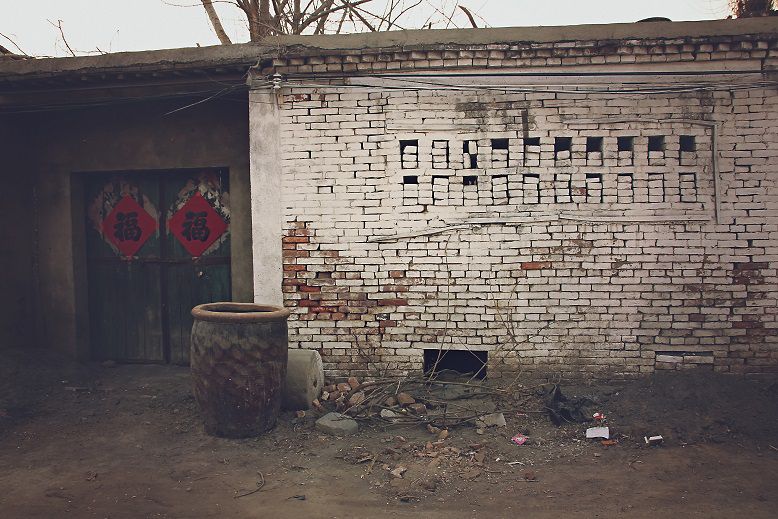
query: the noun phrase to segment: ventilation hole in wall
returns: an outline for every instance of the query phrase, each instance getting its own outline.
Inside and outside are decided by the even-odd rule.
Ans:
[[[432,145],[432,163],[433,169],[448,169],[450,161],[449,152],[449,141],[445,140],[433,140]]]
[[[333,192],[333,186],[318,186],[316,191],[320,194],[332,194]]]
[[[316,275],[316,279],[332,279],[332,273],[330,272],[317,272]]]
[[[478,182],[478,177],[473,175],[471,176],[464,176],[463,179],[463,185],[466,186],[477,186]]]
[[[492,194],[493,204],[498,205],[504,205],[509,203],[510,199],[508,185],[508,175],[495,175],[491,177],[492,187]]]
[[[587,154],[597,152],[603,152],[603,137],[587,137],[586,142],[586,150]]]
[[[696,151],[696,143],[695,136],[687,135],[681,135],[679,139],[679,145],[681,153],[690,153]]]
[[[478,146],[476,140],[467,140],[463,142],[463,161],[465,169],[474,169],[478,167]]]
[[[567,160],[571,159],[572,139],[571,137],[556,137],[554,143],[554,156],[557,161]]]
[[[659,203],[665,201],[664,174],[662,173],[648,173],[648,203]]]
[[[630,173],[619,173],[617,176],[617,190],[616,194],[617,198],[617,203],[634,203],[634,186],[633,175]]]
[[[525,138],[523,142],[523,149],[524,155],[523,160],[524,166],[540,166],[540,137],[532,137],[530,138]]]
[[[697,202],[697,187],[696,174],[692,172],[687,173],[679,173],[680,202],[690,203]]]
[[[665,148],[665,136],[648,136],[648,149],[649,153],[654,152],[664,152]]]
[[[587,203],[603,203],[603,193],[602,174],[596,173],[587,173],[585,178],[586,184],[586,199]]]
[[[497,139],[491,139],[492,147],[493,150],[509,150],[509,139],[505,138],[499,138]]]
[[[411,184],[414,185],[418,185],[418,176],[412,176],[408,175],[410,176],[403,176],[403,184],[407,185]]]
[[[586,161],[588,165],[603,165],[603,137],[587,137],[586,142]]]
[[[571,175],[568,173],[556,173],[554,176],[554,199],[555,203],[569,203],[572,201],[571,192]]]
[[[522,202],[525,204],[536,204],[540,202],[540,179],[539,174],[525,173],[522,177]]]
[[[304,152],[307,153],[307,158],[310,159],[312,158],[312,151],[308,151]]]
[[[617,137],[617,150],[620,152],[633,152],[634,148],[634,137],[628,136]]]
[[[449,193],[449,185],[450,181],[448,176],[436,176],[438,175],[432,177],[433,205],[443,205],[448,201]]]
[[[435,348],[433,349],[424,349],[423,355],[425,375],[434,375],[445,379],[449,377],[455,379],[460,376],[474,377],[478,379],[482,379],[486,377],[486,373],[488,358],[488,351],[466,350],[443,350]]]
[[[400,140],[401,168],[404,169],[414,169],[418,167],[418,140]]]
[[[509,165],[509,139],[505,138],[500,138],[498,139],[491,139],[492,157],[492,167],[499,168],[507,168]]]

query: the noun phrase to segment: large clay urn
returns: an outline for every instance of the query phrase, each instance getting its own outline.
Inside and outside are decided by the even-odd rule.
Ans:
[[[223,437],[239,438],[259,435],[271,429],[276,423],[280,409],[287,366],[288,344],[287,318],[290,311],[281,307],[247,303],[220,302],[200,305],[191,310],[194,320],[191,337],[191,367],[195,397],[199,405],[207,434]]]

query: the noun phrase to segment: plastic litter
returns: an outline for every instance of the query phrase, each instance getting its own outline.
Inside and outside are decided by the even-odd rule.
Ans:
[[[609,439],[610,437],[609,427],[591,427],[586,430],[586,439]]]
[[[511,440],[514,444],[519,445],[523,445],[527,442],[529,438],[526,436],[522,434],[517,434],[511,438]]]

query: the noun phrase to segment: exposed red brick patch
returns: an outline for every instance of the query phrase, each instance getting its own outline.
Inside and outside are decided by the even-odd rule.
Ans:
[[[304,285],[299,285],[299,291],[309,293],[321,292],[321,287],[316,286]]]
[[[549,261],[533,261],[529,262],[521,262],[521,269],[526,270],[536,270],[547,269],[552,268],[552,263]]]
[[[285,243],[290,244],[295,243],[293,244],[302,243],[309,243],[310,239],[308,237],[302,236],[286,236],[282,238],[282,242]]]
[[[762,322],[750,321],[740,321],[738,322],[733,322],[731,327],[738,329],[759,329],[764,327],[764,324]]]
[[[405,277],[406,276],[406,272],[401,270],[393,270],[389,271],[389,276],[396,279]]]
[[[408,305],[407,299],[393,298],[389,299],[382,299],[378,300],[378,306],[404,306]]]

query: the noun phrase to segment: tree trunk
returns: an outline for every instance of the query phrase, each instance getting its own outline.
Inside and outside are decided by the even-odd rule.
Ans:
[[[212,25],[221,44],[230,44],[232,43],[230,39],[227,35],[216,12],[212,2],[212,0],[201,0],[202,3]]]

